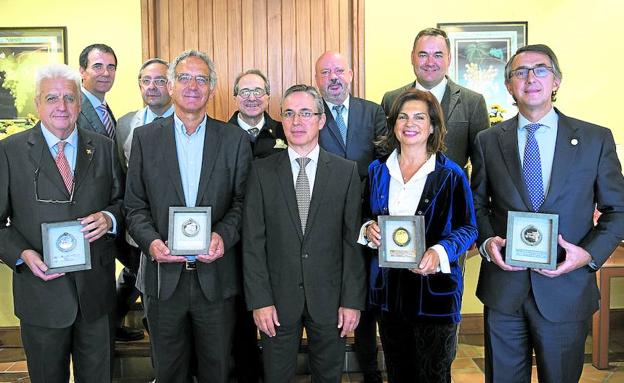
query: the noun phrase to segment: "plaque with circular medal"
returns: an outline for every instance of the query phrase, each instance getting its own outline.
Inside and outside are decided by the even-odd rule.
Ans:
[[[78,220],[50,223],[43,223],[41,226],[42,232],[43,254],[44,262],[48,267],[46,274],[87,270],[91,268],[90,244],[81,231],[83,227]]]
[[[420,215],[412,216],[394,216],[387,215],[378,217],[378,222],[381,232],[381,243],[379,249],[379,263],[381,267],[398,268],[413,268],[417,267],[424,253],[425,249],[424,217]]]
[[[185,255],[189,256],[208,253],[210,243],[211,231],[211,207],[169,207],[168,246],[172,255]]]
[[[514,266],[555,270],[557,262],[557,245],[558,223],[558,215],[526,212],[509,211],[508,215],[507,228],[507,241],[505,251],[505,263]]]

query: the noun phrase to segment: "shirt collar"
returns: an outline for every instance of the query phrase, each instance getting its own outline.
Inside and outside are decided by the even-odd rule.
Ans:
[[[401,181],[399,182],[404,183],[399,164],[399,152],[395,149],[390,155],[386,161],[386,165],[389,171],[390,176],[395,179]],[[436,155],[434,152],[427,160],[415,174],[411,177],[409,181],[404,184],[408,184],[419,179],[425,178],[431,173],[435,170],[436,159]]]
[[[556,112],[553,107],[547,114],[537,121],[537,123],[550,129],[558,127],[558,116]],[[518,115],[518,130],[525,130],[525,126],[532,123],[532,122],[525,117],[519,112]]]
[[[446,87],[448,83],[448,79],[445,76],[440,83],[439,83],[432,88],[431,89],[427,89],[421,85],[417,80],[416,83],[416,89],[422,90],[424,91],[428,91],[432,93],[441,104],[441,102],[443,97],[446,90]]]
[[[81,89],[83,93],[87,98],[94,108],[98,108],[101,104],[105,104],[105,100],[100,101],[97,97],[83,87],[81,87]]]
[[[77,148],[78,137],[77,128],[75,128],[69,136],[65,140],[61,140],[51,132],[44,126],[43,122],[41,122],[41,130],[48,146],[51,150],[59,141],[64,141],[75,148]]]
[[[261,130],[265,123],[265,118],[263,112],[261,119],[257,125],[255,126],[250,125],[245,122],[241,117],[240,111],[237,115],[237,120],[239,127],[245,130],[245,131],[249,131],[251,129],[256,128],[259,130]]]
[[[145,124],[152,122],[155,118],[160,117],[165,118],[171,116],[174,112],[174,105],[172,104],[161,116],[157,115],[148,105],[146,109],[145,121],[142,122]]]
[[[205,114],[203,119],[200,123],[195,131],[192,135],[188,135],[183,123],[179,117],[174,112],[174,127],[177,131],[185,136],[190,137],[200,132],[206,125],[207,120],[207,116]]]
[[[311,159],[312,162],[318,163],[318,161],[320,150],[320,146],[317,144],[315,147],[306,157]],[[302,156],[300,155],[294,150],[289,146],[287,150],[290,162],[296,162],[296,160]]]
[[[342,104],[344,107],[343,113],[348,112],[349,108],[350,95],[349,95]],[[327,104],[329,109],[333,114],[334,110],[333,107],[338,104],[334,104],[324,99],[326,104]]]

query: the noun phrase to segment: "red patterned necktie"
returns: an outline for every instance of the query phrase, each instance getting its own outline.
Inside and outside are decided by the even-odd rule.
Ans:
[[[63,141],[59,141],[56,146],[58,151],[55,160],[57,166],[62,177],[67,190],[71,193],[72,189],[73,178],[73,174],[66,157],[64,152],[64,148],[67,142]]]

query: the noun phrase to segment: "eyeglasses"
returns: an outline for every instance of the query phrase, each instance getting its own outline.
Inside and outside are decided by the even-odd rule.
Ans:
[[[511,71],[511,75],[519,79],[526,79],[531,70],[535,76],[539,78],[543,78],[549,75],[549,73],[554,73],[552,67],[543,65],[530,68],[519,68]]]
[[[253,89],[243,88],[238,91],[238,96],[239,96],[245,99],[249,98],[252,95],[257,98],[263,97],[263,96],[267,94],[265,90],[261,88],[257,88]]]
[[[328,77],[330,76],[332,72],[337,76],[342,76],[345,72],[346,70],[343,68],[335,68],[334,70],[328,69],[324,69],[319,72],[320,76],[323,77]]]
[[[158,87],[162,87],[166,86],[168,80],[166,78],[160,77],[155,78],[147,77],[143,77],[139,79],[140,84],[146,87],[151,86],[149,85],[153,83],[153,84]]]
[[[185,73],[178,73],[180,74],[176,74],[176,80],[183,85],[188,85],[194,78],[198,86],[207,86],[210,80],[208,75],[195,75],[195,76]]]
[[[288,110],[283,112],[282,111],[281,115],[284,120],[289,120],[294,119],[295,116],[297,116],[301,119],[306,121],[311,119],[314,116],[320,115],[324,113],[322,112],[318,112],[318,113],[310,111],[311,110],[300,110],[299,112],[295,112],[291,110]]]
[[[55,204],[73,204],[73,202],[75,185],[72,181],[72,186],[70,194],[69,200],[42,199],[39,197],[38,190],[38,181],[40,169],[38,166],[34,173],[34,181],[33,179],[34,186],[34,190],[36,202],[48,203]]]

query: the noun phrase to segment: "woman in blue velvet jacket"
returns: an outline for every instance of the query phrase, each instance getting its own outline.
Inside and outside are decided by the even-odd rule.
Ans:
[[[379,268],[378,257],[372,257],[369,304],[378,309],[380,332],[390,382],[451,382],[451,364],[455,356],[463,286],[462,274],[459,259],[478,238],[472,196],[466,176],[460,167],[442,154],[446,130],[440,105],[430,92],[412,89],[404,92],[395,100],[388,118],[389,127],[394,127],[378,144],[390,154],[380,160],[374,161],[369,167],[368,191],[369,221],[363,225],[360,241],[372,247],[378,247],[382,238],[376,220],[377,215],[421,215],[425,216],[426,250],[417,269]]]

